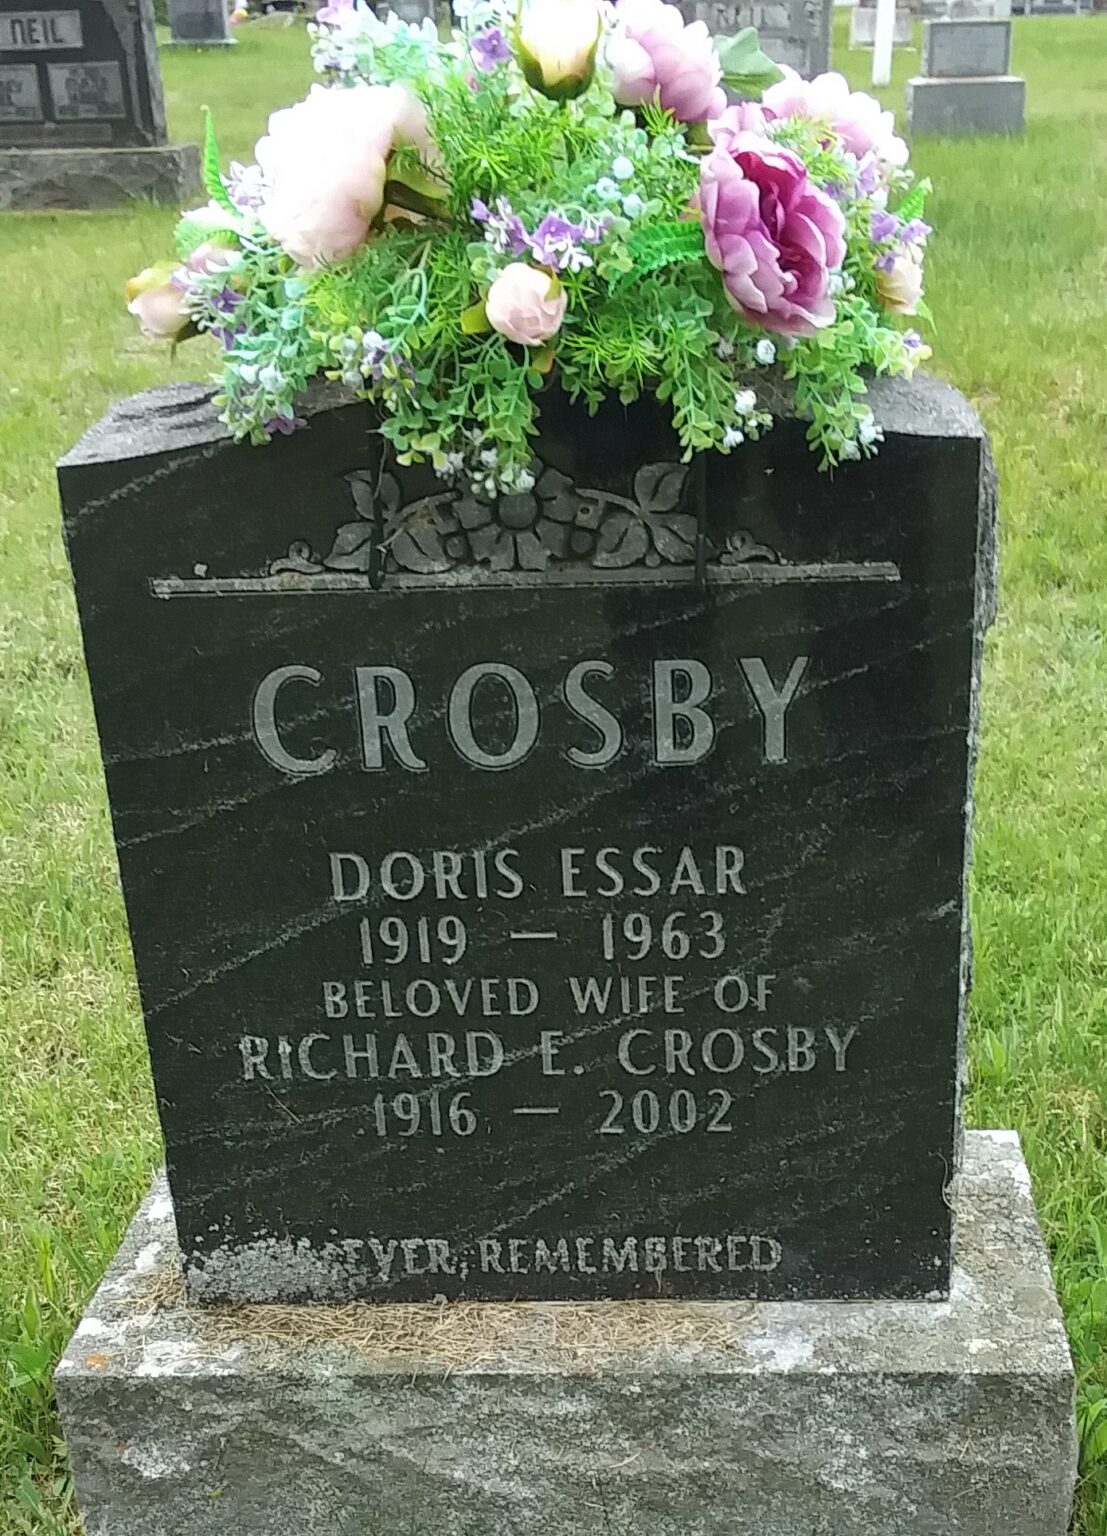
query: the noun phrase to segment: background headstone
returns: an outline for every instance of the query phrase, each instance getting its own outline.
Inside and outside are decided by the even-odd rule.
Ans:
[[[944,78],[1001,76],[1007,75],[1010,67],[1012,25],[1010,21],[930,21],[924,27],[923,72],[926,76]]]
[[[877,14],[875,5],[858,4],[851,10],[850,19],[849,48],[872,48],[875,40]],[[912,11],[909,5],[896,5],[892,45],[899,47],[909,45],[912,37]]]
[[[703,20],[714,35],[732,35],[745,26],[756,26],[763,50],[778,64],[790,66],[808,78],[829,69],[831,0],[678,0],[679,8],[688,20]]]
[[[58,0],[33,8],[18,0],[0,0],[0,208],[93,207],[138,196],[160,195],[175,201],[192,189],[198,177],[198,156],[191,146],[168,145],[151,0]]]
[[[196,47],[229,45],[237,42],[231,31],[226,0],[168,0],[168,14],[171,34],[170,43]]]
[[[60,466],[63,504],[187,1279],[196,1300],[721,1297],[943,1297],[948,1290],[967,964],[964,887],[977,673],[990,589],[989,466],[981,426],[953,390],[923,380],[875,385],[872,401],[886,438],[875,460],[822,476],[786,399],[773,432],[738,455],[685,467],[663,407],[606,405],[592,422],[545,396],[534,491],[492,505],[382,461],[365,406],[309,397],[310,428],[257,453],[229,443],[202,389],[154,391],[118,406]]]
[[[1012,13],[1012,0],[921,0],[919,9],[921,17],[942,20],[978,20],[1009,19]]]
[[[957,136],[981,134],[1015,134],[1024,130],[1026,80],[1009,73],[1012,22],[1008,21],[930,20],[924,22],[923,74],[908,80],[906,90],[906,122],[909,133]]]

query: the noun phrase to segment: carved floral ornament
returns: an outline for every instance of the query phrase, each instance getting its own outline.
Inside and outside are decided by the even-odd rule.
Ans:
[[[404,503],[399,482],[389,471],[355,470],[345,475],[357,516],[337,529],[330,550],[317,556],[306,541],[294,541],[286,556],[272,562],[269,574],[342,572],[381,575],[391,571],[436,576],[464,566],[497,571],[541,572],[553,564],[577,564],[602,569],[694,565],[697,557],[698,517],[683,507],[688,465],[664,462],[641,465],[634,477],[631,498],[606,489],[579,487],[556,468],[533,461],[534,487],[515,494],[488,498],[459,488],[435,493]],[[723,550],[706,539],[706,556],[723,564],[781,561],[778,553],[740,529],[730,535]]]

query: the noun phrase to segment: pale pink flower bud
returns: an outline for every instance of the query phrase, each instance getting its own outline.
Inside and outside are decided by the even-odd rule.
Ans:
[[[915,314],[923,293],[923,273],[920,252],[915,248],[906,248],[897,253],[891,271],[885,271],[878,268],[875,275],[878,294],[882,304],[889,311],[896,314],[910,315]]]
[[[532,346],[548,341],[560,329],[567,306],[567,297],[562,283],[548,272],[522,262],[515,262],[505,267],[493,281],[486,299],[486,313],[490,326],[511,341]]]
[[[193,322],[186,306],[186,277],[176,262],[159,262],[142,271],[125,285],[128,312],[137,317],[143,335],[152,340],[176,340],[192,326]]]

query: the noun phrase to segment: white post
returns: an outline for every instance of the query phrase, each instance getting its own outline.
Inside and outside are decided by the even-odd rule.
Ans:
[[[891,76],[895,18],[897,0],[877,0],[875,24],[872,75],[872,84],[877,87],[890,85]]]

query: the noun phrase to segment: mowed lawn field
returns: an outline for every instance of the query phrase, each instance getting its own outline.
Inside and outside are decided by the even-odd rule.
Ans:
[[[1107,1536],[1107,378],[1107,17],[1016,22],[1014,66],[1029,79],[1029,129],[1023,140],[917,144],[915,161],[936,183],[928,297],[939,322],[934,366],[974,399],[993,435],[1002,479],[1002,604],[988,648],[973,894],[977,965],[972,1009],[970,1122],[1021,1131],[1063,1302],[1081,1384],[1082,1479],[1076,1529],[1083,1536]],[[51,1368],[160,1156],[137,1000],[72,598],[59,535],[52,463],[113,399],[157,382],[206,374],[205,343],[174,358],[141,342],[120,301],[122,280],[168,249],[172,210],[136,207],[102,215],[0,216],[0,1535],[62,1536],[75,1526],[52,1398]],[[302,28],[256,23],[243,29],[239,48],[210,56],[175,51],[163,60],[172,133],[196,138],[202,102],[214,107],[225,152],[245,158],[270,109],[301,94],[310,74]],[[918,54],[902,51],[888,102],[898,108]],[[839,26],[838,62],[863,84],[868,56],[845,51]]]

